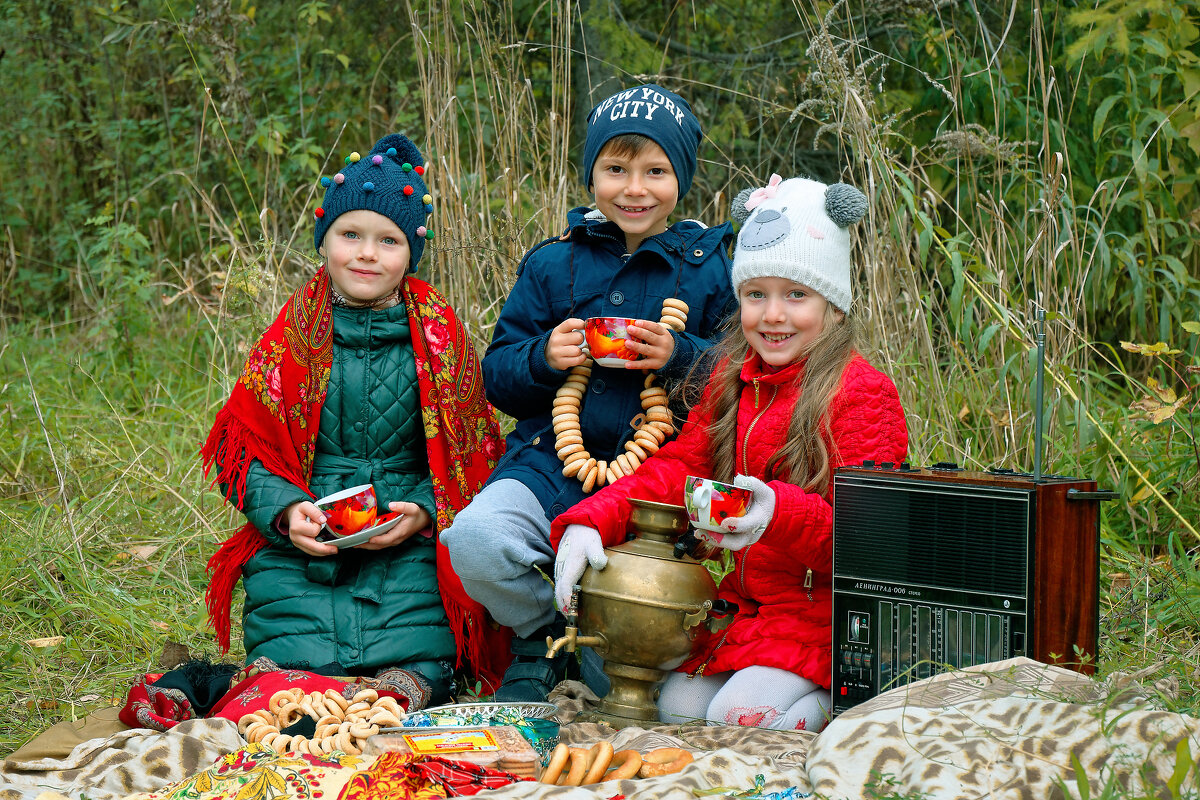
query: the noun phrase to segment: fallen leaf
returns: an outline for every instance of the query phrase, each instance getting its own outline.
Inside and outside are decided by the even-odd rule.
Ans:
[[[128,552],[132,556],[137,559],[144,561],[148,561],[150,557],[159,549],[158,546],[144,545],[131,548]]]
[[[957,414],[956,416],[960,422],[965,422],[970,415],[971,415],[971,411],[968,405],[965,402],[964,404]]]
[[[78,702],[83,703],[88,703],[96,701],[100,699],[100,695],[94,694],[88,694],[78,698]]]
[[[40,648],[53,647],[65,641],[65,636],[55,636],[26,640],[26,644],[36,648]]]

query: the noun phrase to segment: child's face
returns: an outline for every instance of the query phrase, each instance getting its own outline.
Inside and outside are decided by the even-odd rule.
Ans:
[[[410,251],[406,236],[392,220],[374,211],[360,209],[341,214],[332,224],[326,234],[322,250],[330,277],[336,290],[345,297],[364,304],[390,295],[400,284],[409,267]]]
[[[677,204],[679,191],[678,179],[666,154],[660,146],[652,142],[646,144],[637,155],[617,154],[609,144],[600,151],[593,168],[592,181],[597,208],[610,220],[616,223],[625,234],[627,251],[632,253],[645,238],[667,230],[666,220]]]
[[[787,366],[805,356],[808,346],[824,331],[828,302],[822,295],[804,285],[781,277],[763,277],[748,280],[742,283],[738,291],[741,327],[747,340],[766,364],[777,367]],[[835,317],[840,320],[844,315],[838,310]]]

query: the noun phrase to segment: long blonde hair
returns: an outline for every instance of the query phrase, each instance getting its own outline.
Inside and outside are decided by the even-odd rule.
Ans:
[[[806,363],[799,377],[798,397],[789,426],[787,438],[767,462],[765,480],[784,480],[811,492],[826,494],[831,476],[829,447],[836,447],[829,432],[827,410],[840,385],[843,372],[857,351],[858,323],[829,304],[826,309],[822,332],[809,346],[805,355]],[[709,401],[711,412],[708,433],[712,444],[713,478],[730,483],[738,471],[737,455],[738,445],[737,417],[740,397],[746,385],[741,378],[741,368],[751,348],[740,325],[739,315],[734,314],[727,325],[727,333],[710,357],[700,360],[711,366],[715,360],[720,366],[712,375]]]

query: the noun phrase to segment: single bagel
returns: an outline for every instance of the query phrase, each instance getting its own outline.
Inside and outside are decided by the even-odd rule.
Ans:
[[[602,779],[603,781],[630,779],[637,776],[643,763],[641,755],[637,750],[625,749],[614,753],[609,766],[609,770]]]
[[[283,728],[289,727],[307,714],[298,702],[290,701],[281,707],[277,715],[278,721],[278,727]]]
[[[580,458],[569,462],[563,467],[562,474],[566,477],[571,477],[576,475],[586,464],[590,457],[588,455],[588,459]]]
[[[561,420],[556,423],[552,423],[552,429],[555,435],[557,435],[569,431],[577,430],[579,425],[578,420],[569,420],[563,421]]]
[[[385,695],[380,697],[373,705],[373,708],[378,709],[383,708],[389,710],[398,718],[403,719],[407,714],[394,697]]]
[[[589,459],[588,464],[588,468],[584,471],[585,477],[583,480],[583,492],[588,493],[597,487],[597,477],[598,473],[597,464],[602,462],[593,463],[594,459]]]
[[[557,451],[557,455],[560,460],[567,456],[578,452],[582,452],[585,450],[584,445],[580,442],[575,443],[571,443],[563,446]]]
[[[298,702],[304,695],[303,689],[295,688],[288,690],[281,690],[272,695],[268,707],[272,714],[277,716],[280,709],[286,704],[290,702]]]
[[[682,333],[686,331],[686,326],[684,322],[676,318],[670,317],[664,317],[662,323],[668,327],[678,332]]]
[[[686,313],[678,309],[670,307],[664,306],[662,310],[661,317],[664,324],[667,319],[677,319],[681,321],[686,321]]]
[[[649,457],[649,453],[643,447],[641,442],[636,437],[626,442],[625,447],[627,452],[626,455],[632,457],[636,457],[639,462],[643,462]]]
[[[343,714],[349,705],[349,701],[339,692],[333,689],[328,689],[324,692],[327,707],[335,705],[340,709]]]
[[[671,308],[679,310],[686,314],[689,310],[688,304],[682,300],[677,298],[672,297],[664,299],[663,304],[663,309]]]
[[[588,772],[591,760],[591,755],[589,749],[579,748],[570,748],[570,765],[568,774],[560,780],[559,785],[580,786]]]
[[[610,765],[614,755],[613,747],[609,742],[600,740],[588,750],[588,760],[589,764],[587,772],[582,781],[584,785],[597,783],[602,780]]]
[[[564,743],[559,743],[552,752],[549,762],[540,779],[543,784],[556,784],[563,771],[570,757],[570,748]]]
[[[639,777],[648,778],[677,773],[694,760],[691,753],[681,748],[659,748],[642,755],[642,764],[638,771]]]
[[[625,476],[625,472],[620,463],[620,456],[608,464],[607,475],[608,483],[612,483]]]

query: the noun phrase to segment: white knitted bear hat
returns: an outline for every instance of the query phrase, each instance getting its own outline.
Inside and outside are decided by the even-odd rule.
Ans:
[[[804,285],[818,292],[838,309],[846,312],[852,302],[849,225],[863,218],[868,208],[867,197],[855,187],[841,183],[830,185],[803,178],[782,179],[773,173],[767,186],[740,192],[733,202],[732,217],[741,224],[733,257],[732,282],[735,293],[745,280],[763,277],[782,277]]]

